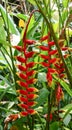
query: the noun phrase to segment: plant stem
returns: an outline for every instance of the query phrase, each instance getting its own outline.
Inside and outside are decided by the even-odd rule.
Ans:
[[[12,47],[10,46],[9,46],[11,58],[12,66],[13,69],[13,73],[15,85],[16,87],[16,70],[14,64],[12,51]],[[7,1],[5,1],[6,7],[6,14],[8,26],[7,30],[8,40],[11,46],[10,36],[9,29],[9,23],[7,10]]]

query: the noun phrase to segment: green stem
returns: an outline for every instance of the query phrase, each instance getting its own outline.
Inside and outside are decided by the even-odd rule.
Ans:
[[[12,48],[13,47],[9,46],[11,58],[12,65],[13,71],[13,73],[15,85],[16,87],[16,70],[14,64],[13,56],[12,52]],[[5,1],[6,7],[6,14],[8,26],[7,30],[8,40],[11,46],[10,36],[9,29],[9,23],[7,10],[7,1]]]
[[[47,18],[43,11],[41,6],[39,4],[37,0],[35,0],[36,3],[38,7],[46,22],[48,27],[49,27],[50,33],[51,33],[54,40],[56,46],[61,59],[62,59],[62,61],[64,65],[67,76],[70,84],[72,87],[72,78],[68,68],[65,61],[61,51],[60,47],[58,43],[58,41],[53,28],[52,24]]]

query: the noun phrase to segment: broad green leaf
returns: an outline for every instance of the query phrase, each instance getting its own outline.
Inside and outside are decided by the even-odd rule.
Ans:
[[[35,106],[37,107],[41,105],[43,105],[44,102],[47,101],[48,94],[48,90],[46,88],[42,88],[40,91],[39,96],[36,101],[39,103]]]
[[[6,40],[6,35],[5,30],[3,26],[3,22],[1,18],[0,19],[0,39]]]
[[[6,13],[6,11],[0,3],[0,11],[4,20],[5,24],[6,24],[6,28],[8,28],[8,23],[9,21],[9,31],[10,33],[19,35],[19,31],[17,30],[16,26],[13,21],[9,14]],[[8,22],[7,20],[7,15],[8,16]]]
[[[44,73],[38,73],[38,81],[42,82],[46,82],[47,81],[46,77],[46,73],[42,72]]]
[[[59,122],[53,122],[50,126],[50,130],[58,130],[59,126]]]
[[[66,127],[67,126],[68,126],[69,123],[71,119],[71,115],[69,113],[64,119],[63,121]]]
[[[62,86],[67,92],[72,98],[72,91],[69,86],[66,82],[60,79],[54,75],[53,74],[54,77]]]
[[[28,37],[29,38],[33,36],[35,32],[35,31],[40,24],[40,23],[42,16],[40,14],[36,22],[34,20],[34,24],[32,26],[32,23],[30,28],[28,28],[27,38]],[[29,24],[29,26],[30,26],[30,25]]]

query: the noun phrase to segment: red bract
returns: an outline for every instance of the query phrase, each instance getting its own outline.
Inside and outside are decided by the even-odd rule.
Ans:
[[[27,69],[27,68],[21,65],[16,65],[20,71],[26,71]]]
[[[15,57],[19,62],[24,63],[26,62],[26,59],[21,56],[17,56]]]
[[[29,93],[25,90],[17,90],[17,92],[23,95],[27,95]]]
[[[43,41],[48,40],[49,34],[45,36],[44,36],[39,40]]]
[[[26,91],[31,92],[38,92],[38,89],[33,87],[30,87],[26,89],[28,90]]]
[[[28,109],[28,105],[24,104],[18,104],[18,106],[27,110]]]
[[[24,50],[22,46],[13,46],[13,48],[14,48],[19,51],[20,51],[20,52]]]
[[[48,51],[48,47],[46,46],[39,46],[40,49],[44,51]]]
[[[18,84],[23,87],[26,88],[28,87],[28,84],[26,82],[18,81],[17,82]]]
[[[29,71],[28,70],[26,74],[29,76],[31,76],[37,72],[38,71],[32,70]]]
[[[27,116],[28,114],[28,112],[27,111],[24,111],[20,112],[20,115],[23,116]]]
[[[46,60],[50,59],[49,58],[49,56],[41,54],[40,53],[41,58],[45,59]]]
[[[30,62],[28,63],[27,63],[26,67],[28,68],[32,68],[35,64],[35,62]]]
[[[32,45],[33,44],[37,42],[34,40],[25,39],[24,42],[29,45]]]
[[[26,58],[30,58],[36,53],[32,51],[30,52],[25,52],[25,56]]]
[[[58,104],[62,98],[63,94],[63,93],[62,89],[60,85],[59,84],[56,90],[56,98]]]
[[[57,54],[57,50],[53,50],[49,52],[49,55],[52,55]]]
[[[25,80],[27,79],[27,75],[26,75],[22,73],[17,73],[17,75],[21,78]]]
[[[27,97],[31,100],[32,100],[38,97],[38,95],[34,94],[28,94]]]
[[[47,43],[49,44],[47,45],[52,46],[56,44],[54,43],[56,42],[52,41]]]
[[[20,96],[19,98],[18,96],[19,101],[26,103],[28,102],[28,99],[25,97]]]

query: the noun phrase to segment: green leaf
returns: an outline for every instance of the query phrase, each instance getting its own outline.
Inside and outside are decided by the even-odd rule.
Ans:
[[[9,14],[8,14],[6,14],[6,11],[0,3],[0,11],[2,15],[4,21],[6,25],[6,28],[8,28],[8,23],[9,21],[9,31],[10,33],[19,35],[19,32],[16,27],[12,19]],[[8,22],[7,20],[7,16],[8,15]]]
[[[50,130],[58,130],[59,126],[59,122],[53,122],[50,126]]]
[[[12,46],[8,43],[10,42],[8,42],[5,40],[4,39],[4,38],[0,38],[0,45]]]
[[[72,98],[72,91],[67,83],[54,75],[53,76],[62,86],[67,92]]]
[[[62,2],[64,7],[66,8],[68,6],[69,0],[63,0]]]
[[[43,73],[38,73],[38,81],[42,82],[46,82],[47,81],[46,77],[46,73],[42,72]]]
[[[2,19],[0,17],[0,39],[6,40],[6,36],[5,29],[4,30]]]
[[[64,119],[63,121],[66,126],[68,126],[69,123],[71,119],[71,115],[69,113]]]
[[[27,0],[31,3],[29,4],[36,5],[35,1],[33,0]]]
[[[34,107],[37,107],[43,104],[47,101],[48,94],[48,90],[46,88],[42,88],[40,91],[39,96],[36,101],[39,103]]]
[[[22,20],[27,21],[29,16],[28,15],[20,14],[21,13],[17,14],[17,16],[20,20],[21,18]]]

